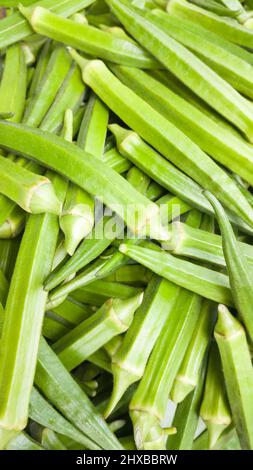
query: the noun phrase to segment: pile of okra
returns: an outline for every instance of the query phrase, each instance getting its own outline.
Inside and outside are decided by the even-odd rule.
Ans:
[[[236,450],[253,449],[253,146],[253,0],[41,0],[1,1],[0,42],[1,68],[0,101],[0,449],[5,450],[186,450]]]

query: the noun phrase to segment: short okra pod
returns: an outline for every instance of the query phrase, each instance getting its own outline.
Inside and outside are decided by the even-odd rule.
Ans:
[[[165,416],[168,398],[176,374],[179,368],[199,317],[201,305],[201,298],[197,295],[183,289],[179,289],[174,297],[174,304],[170,311],[160,335],[153,350],[144,374],[132,399],[130,405],[130,412],[134,427],[135,440],[138,448],[149,448],[153,449],[152,445],[159,445],[158,449],[162,449],[166,448],[167,437],[163,430],[160,423]]]
[[[216,443],[224,429],[226,429],[231,423],[232,419],[227,399],[223,374],[221,366],[220,355],[215,343],[211,348],[209,359],[205,384],[205,388],[200,409],[200,415],[205,422],[208,430],[209,446],[212,449]]]
[[[138,310],[131,325],[124,338],[121,346],[113,358],[112,369],[114,380],[114,387],[110,401],[106,411],[107,416],[111,413],[117,403],[131,384],[139,380],[143,376],[148,359],[157,339],[174,304],[174,299],[178,289],[175,285],[154,275],[146,290],[142,304]],[[141,354],[138,352],[140,343],[142,346],[142,350]]]
[[[115,14],[125,27],[133,36],[137,40],[166,67],[201,98],[222,115],[242,131],[250,141],[253,139],[253,112],[249,102],[236,91],[229,83],[224,80],[212,69],[203,62],[189,50],[170,36],[160,27],[156,23],[152,18],[152,13],[147,12],[143,12],[124,1],[112,0],[108,0],[108,3]],[[187,75],[185,72],[186,68],[188,71]]]
[[[0,183],[0,192],[15,202],[26,211],[30,213],[37,214],[44,212],[49,212],[59,214],[62,206],[55,194],[53,186],[48,178],[36,174],[19,165],[7,158],[0,156],[0,172],[1,176]]]
[[[250,215],[253,209],[248,203],[240,192],[231,178],[209,157],[187,137],[178,129],[130,89],[121,83],[107,68],[103,62],[98,60],[90,61],[83,60],[78,54],[72,53],[82,68],[82,75],[84,80],[113,111],[133,129],[141,135],[147,142],[153,146],[169,160],[194,179],[203,187],[210,188],[218,194],[221,201],[229,208],[246,221],[251,227],[253,216]],[[234,196],[237,192],[236,200]],[[223,183],[226,179],[226,185]],[[238,203],[240,199],[240,208]]]
[[[24,54],[21,45],[17,44],[8,48],[6,52],[3,75],[2,76],[0,87],[0,113],[10,113],[10,120],[14,122],[20,122],[22,118],[25,105],[27,72]]]
[[[253,385],[253,369],[245,332],[241,324],[235,319],[224,305],[220,305],[218,311],[218,320],[215,329],[215,337],[219,348],[229,402],[232,412],[233,421],[235,425],[242,448],[243,449],[253,449],[253,411],[251,393]]]
[[[23,39],[24,39],[32,34],[32,30],[30,26],[24,17],[19,13],[14,13],[1,21],[0,30],[0,47],[2,48],[15,43]],[[91,4],[94,0],[55,0],[53,3],[52,0],[43,0],[39,4],[46,8],[50,8],[54,12],[59,15],[66,17],[70,16]]]
[[[26,426],[31,388],[33,382],[36,364],[38,348],[42,325],[47,295],[43,288],[44,279],[50,272],[59,229],[56,215],[51,214],[44,214],[30,216],[23,236],[10,286],[6,307],[6,317],[4,324],[1,341],[3,350],[0,372],[1,395],[0,416],[1,427],[8,429],[21,430]],[[55,175],[54,182],[56,192],[61,199],[61,180]],[[45,257],[45,246],[47,255]]]
[[[120,38],[108,32],[100,30],[87,24],[82,23],[77,23],[71,20],[63,18],[39,6],[34,8],[20,7],[20,11],[27,19],[34,30],[38,33],[64,43],[69,46],[76,48],[83,51],[87,54],[102,58],[113,62],[149,68],[158,67],[154,59],[138,45],[126,39]]]
[[[253,297],[251,267],[246,258],[238,242],[221,204],[217,200],[212,194],[206,193],[209,200],[213,205],[216,215],[222,236],[222,245],[228,273],[232,293],[235,305],[251,339],[253,339],[253,330],[252,307]]]
[[[203,300],[200,317],[199,321],[184,358],[174,382],[171,392],[171,399],[177,403],[181,403],[185,398],[198,384],[199,374],[202,362],[211,339],[211,336],[214,324],[214,307],[211,302],[207,300]]]
[[[136,296],[125,300],[117,299],[110,299],[92,316],[83,322],[54,344],[53,348],[67,369],[71,370],[79,365],[92,354],[99,349],[113,337],[126,331],[131,323],[135,311],[142,301],[143,293]]]
[[[228,278],[226,275],[175,257],[159,249],[154,251],[141,246],[136,246],[123,244],[119,247],[121,252],[138,262],[157,274],[176,284],[211,300],[219,302],[219,299],[223,298],[226,305],[233,305],[233,300]]]
[[[35,378],[35,383],[42,392],[45,397],[60,411],[63,416],[67,419],[97,445],[104,449],[121,449],[121,446],[116,438],[110,430],[105,422],[94,406],[87,397],[76,382],[68,372],[56,355],[44,339],[41,339]]]

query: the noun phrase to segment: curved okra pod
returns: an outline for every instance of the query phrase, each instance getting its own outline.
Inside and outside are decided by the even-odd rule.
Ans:
[[[179,289],[174,297],[174,304],[170,311],[162,330],[157,340],[142,378],[130,404],[130,413],[134,428],[135,440],[138,449],[158,449],[162,450],[166,448],[167,435],[161,427],[160,422],[164,419],[167,405],[168,397],[176,374],[181,363],[199,317],[201,306],[201,298],[197,295],[190,292],[184,289]]]
[[[73,439],[82,444],[86,448],[95,450],[100,448],[91,440],[82,433],[73,425],[67,420],[43,397],[35,387],[33,387],[31,394],[29,409],[29,417],[37,423],[54,431],[68,437]]]
[[[148,234],[155,238],[166,240],[168,235],[167,230],[159,224],[160,211],[158,206],[150,201],[129,184],[124,178],[119,175],[100,160],[96,158],[94,166],[94,157],[60,138],[45,132],[22,125],[14,124],[0,121],[0,146],[20,152],[42,164],[48,166],[63,175],[67,177],[74,183],[78,185],[92,195],[97,196],[109,207],[117,212],[135,234]],[[82,178],[85,173],[86,178]]]
[[[1,21],[0,30],[0,49],[15,43],[31,35],[33,31],[28,23],[24,17],[19,13],[14,13]],[[75,13],[81,10],[92,3],[93,3],[93,0],[43,0],[38,3],[43,7],[48,8],[52,11],[59,15],[66,17],[70,16]]]
[[[43,283],[51,268],[59,230],[56,216],[52,214],[30,215],[23,236],[9,290],[6,306],[5,318],[1,341],[3,351],[0,369],[1,399],[0,410],[0,425],[5,429],[21,430],[26,426],[28,415],[28,408],[31,389],[34,377],[40,336],[47,295],[43,288]],[[54,186],[60,200],[62,196],[61,179],[52,175]]]
[[[222,432],[230,425],[232,420],[226,394],[224,379],[222,371],[219,352],[215,343],[211,348],[211,351],[209,355],[209,359],[205,384],[205,388],[200,409],[200,416],[205,421],[208,431],[208,445],[211,450],[214,447]]]
[[[121,80],[165,117],[179,127],[179,129],[216,160],[243,177],[250,183],[253,183],[252,173],[253,163],[253,154],[252,147],[238,136],[223,127],[185,99],[175,93],[168,87],[151,77],[143,71],[120,66],[114,66],[113,70],[120,80]]]
[[[220,305],[218,309],[218,320],[215,329],[215,337],[219,348],[229,402],[232,412],[233,421],[236,428],[242,449],[253,449],[253,411],[251,393],[253,385],[253,369],[245,332],[241,324],[230,313],[224,305]]]
[[[230,292],[229,280],[227,276],[223,274],[187,261],[175,257],[159,249],[153,250],[140,246],[126,244],[122,244],[119,249],[121,253],[123,253],[146,267],[157,274],[176,284],[200,295],[205,298],[219,302],[222,297],[226,305],[233,305],[233,300],[231,290]]]
[[[76,382],[68,372],[62,363],[44,339],[41,339],[38,360],[35,378],[35,383],[45,396],[61,413],[67,419],[90,439],[99,446],[104,449],[120,449],[121,447],[117,439],[110,430],[105,422],[94,406],[87,397]]]
[[[214,307],[210,301],[204,299],[202,304],[200,318],[193,336],[190,343],[171,390],[171,398],[175,403],[180,403],[197,387],[201,365],[207,349],[210,342],[214,324]]]
[[[27,74],[26,65],[23,51],[21,45],[17,44],[7,49],[5,59],[4,70],[0,86],[0,113],[5,113],[10,114],[10,120],[14,122],[20,122],[22,118],[25,105],[26,92]]]
[[[240,24],[236,21],[232,21],[228,18],[224,18],[184,0],[170,0],[167,6],[167,12],[171,15],[188,20],[199,25],[209,31],[213,32],[231,42],[251,49],[253,45],[253,32]]]
[[[120,0],[106,0],[113,12],[126,28],[128,32],[166,67],[186,85],[208,104],[242,131],[250,141],[253,140],[253,112],[250,103],[241,95],[227,82],[223,79],[189,50],[170,36],[160,28],[152,18],[152,13],[144,12],[134,7],[126,1]]]
[[[154,275],[149,284],[145,292],[142,304],[135,315],[133,322],[127,332],[119,349],[114,357],[112,363],[112,369],[114,380],[114,387],[106,412],[107,417],[111,413],[120,399],[131,384],[142,378],[149,356],[164,325],[166,320],[170,314],[174,304],[174,300],[179,288],[175,285]],[[138,352],[140,343],[142,344],[142,350],[141,354]]]
[[[80,364],[114,337],[126,331],[131,323],[133,318],[134,313],[142,301],[143,293],[125,300],[119,299],[110,299],[93,315],[68,333],[54,344],[53,348],[62,362],[68,370],[72,370]]]
[[[186,136],[177,128],[131,90],[120,82],[109,70],[103,62],[98,60],[88,61],[83,61],[79,54],[73,53],[73,55],[81,65],[82,71],[83,79],[113,111],[133,129],[141,135],[147,142],[153,146],[169,160],[181,169],[200,184],[203,188],[210,188],[218,195],[220,200],[230,209],[245,220],[250,225],[252,225],[253,215],[253,209],[238,189],[232,179],[209,157]]]
[[[26,211],[31,213],[38,214],[45,212],[50,212],[55,214],[59,214],[62,206],[55,194],[53,186],[49,179],[31,172],[7,158],[0,156],[0,192],[15,202]]]
[[[77,49],[83,51],[87,54],[102,58],[109,61],[138,67],[157,68],[158,66],[155,60],[138,45],[126,39],[120,38],[108,32],[96,28],[87,24],[82,23],[78,23],[69,19],[63,18],[39,6],[34,8],[24,7],[20,6],[20,11],[30,23],[35,32],[43,35]]]
[[[222,244],[224,255],[226,262],[227,270],[231,287],[231,290],[235,305],[242,320],[251,339],[253,339],[253,329],[252,306],[253,299],[252,278],[252,268],[244,254],[238,242],[221,204],[217,200],[211,193],[205,193],[209,200],[213,205],[216,215],[222,236]]]
[[[206,34],[206,30],[201,29],[196,25],[169,15],[161,10],[153,10],[149,17],[156,25],[164,30],[168,35],[181,43],[195,53],[208,65],[227,81],[236,89],[243,94],[251,98],[253,97],[252,90],[252,65],[215,43],[212,42],[212,37]]]

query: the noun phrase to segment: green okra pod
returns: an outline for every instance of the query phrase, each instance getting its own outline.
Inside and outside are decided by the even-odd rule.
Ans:
[[[108,32],[100,30],[87,24],[82,23],[78,23],[69,19],[63,18],[39,6],[34,8],[24,7],[20,7],[20,11],[27,19],[36,32],[56,40],[83,51],[87,54],[92,55],[114,62],[128,65],[151,68],[158,66],[153,58],[143,51],[140,46],[126,39],[120,38]]]
[[[211,300],[219,302],[219,299],[223,298],[226,305],[233,305],[233,301],[232,294],[230,290],[229,280],[227,276],[223,274],[187,261],[175,257],[159,249],[154,251],[144,247],[122,244],[119,249],[123,253],[143,265],[157,274],[176,284]]]
[[[197,24],[231,42],[248,48],[252,48],[253,42],[253,32],[249,29],[241,25],[236,21],[232,21],[228,18],[224,18],[184,0],[170,0],[167,7],[168,14],[181,18],[186,19]]]
[[[251,392],[253,384],[253,369],[245,332],[241,324],[231,314],[224,305],[220,305],[218,309],[218,320],[215,329],[215,337],[219,348],[229,402],[231,408],[233,420],[240,442],[242,449],[253,449],[253,409],[252,405]]]
[[[5,18],[1,21],[0,30],[0,49],[15,43],[28,37],[33,33],[32,29],[27,21],[24,16],[19,13],[14,13]],[[81,10],[92,3],[93,3],[93,0],[43,0],[37,3],[41,6],[51,9],[54,13],[67,17]]]
[[[48,63],[50,59],[51,53],[51,43],[50,41],[46,41],[40,52],[39,56],[37,59],[36,67],[35,67],[31,82],[28,91],[28,99],[34,96],[38,93],[40,84],[43,77],[47,68]]]
[[[59,450],[57,451],[67,450],[67,449],[57,434],[53,431],[49,429],[46,428],[42,430],[41,443],[44,448],[48,450]]]
[[[44,214],[40,215],[30,215],[20,247],[7,299],[5,317],[1,341],[2,357],[0,368],[0,386],[1,390],[0,421],[2,427],[6,429],[21,430],[26,426],[28,415],[28,407],[35,370],[39,343],[47,294],[43,288],[44,279],[50,271],[58,234],[58,226],[57,217],[52,214]],[[62,197],[61,179],[55,176],[54,181],[55,188],[58,198]]]
[[[99,349],[113,337],[126,331],[131,323],[135,311],[142,301],[143,294],[141,293],[134,297],[125,300],[117,299],[110,299],[92,316],[83,322],[54,344],[53,348],[67,369],[71,370],[79,365],[92,354]]]
[[[63,415],[67,419],[90,439],[99,446],[104,449],[121,449],[121,445],[108,427],[106,423],[76,382],[68,372],[56,355],[43,338],[40,343],[40,347],[35,378],[35,383],[45,396]]]
[[[20,122],[23,115],[25,105],[27,72],[23,50],[20,44],[18,44],[8,48],[6,51],[4,69],[0,86],[0,113],[5,113],[10,114],[10,120],[14,122]]]
[[[214,315],[213,313],[214,307],[210,301],[204,299],[202,304],[200,317],[199,321],[184,358],[174,382],[171,392],[171,398],[175,403],[180,403],[197,387],[201,365],[211,339],[212,332],[214,324]]]
[[[88,61],[84,60],[74,52],[73,55],[81,65],[84,82],[89,85],[110,108],[123,120],[168,159],[195,180],[203,187],[210,188],[218,194],[221,201],[234,212],[245,220],[250,225],[252,225],[253,216],[250,215],[253,209],[238,189],[230,177],[209,157],[187,137],[172,124],[137,95],[130,89],[124,85],[109,71],[103,62],[98,60]],[[239,199],[241,201],[240,208],[238,203]],[[233,197],[237,193],[238,198]],[[231,187],[231,191],[227,189]]]
[[[18,204],[22,208],[29,213],[38,214],[45,212],[49,212],[59,214],[62,206],[60,202],[57,198],[51,181],[46,177],[37,175],[7,158],[0,156],[0,192]]]
[[[22,432],[17,435],[17,436],[12,438],[8,443],[6,447],[6,450],[15,450],[26,451],[24,450],[31,451],[40,451],[45,449],[36,441],[30,437],[27,433]]]
[[[103,157],[103,161],[109,165],[112,168],[119,173],[123,173],[129,170],[131,166],[131,162],[130,162],[126,159],[120,155],[120,154],[115,147],[114,147],[104,153]]]
[[[154,275],[149,284],[145,293],[142,305],[138,310],[130,327],[125,336],[121,345],[113,359],[112,364],[112,369],[114,380],[114,386],[110,401],[106,411],[107,416],[111,413],[117,403],[131,384],[139,380],[143,376],[148,359],[167,318],[170,314],[174,303],[174,299],[178,289],[177,286]],[[139,351],[139,344],[143,344],[141,354]]]
[[[205,421],[208,431],[208,446],[212,449],[215,445],[221,434],[231,423],[232,420],[227,398],[226,393],[219,352],[216,344],[211,346],[211,350],[209,355],[209,359],[205,384],[205,388],[200,409],[200,416]]]
[[[131,88],[141,97],[165,117],[179,127],[183,132],[206,152],[219,162],[243,177],[250,183],[252,179],[253,154],[251,146],[241,138],[222,126],[186,100],[182,97],[177,95],[173,90],[151,77],[143,71],[120,66],[114,66],[113,69],[116,74],[125,84]],[[124,143],[122,143],[122,148],[124,153]]]
[[[250,141],[253,139],[252,131],[253,121],[253,113],[250,103],[241,95],[227,82],[220,77],[214,70],[209,67],[189,50],[170,36],[152,20],[152,13],[142,11],[134,7],[126,1],[120,0],[108,0],[108,3],[115,14],[125,27],[133,36],[137,40],[167,68],[207,103],[242,131]],[[186,69],[188,73],[184,73]]]
[[[163,328],[151,355],[144,374],[134,395],[130,403],[130,413],[134,428],[135,440],[137,448],[146,449],[158,449],[162,450],[166,448],[167,435],[165,430],[161,428],[161,421],[165,416],[168,398],[175,376],[181,363],[199,317],[201,305],[201,298],[197,295],[183,289],[178,289],[178,293],[174,297],[174,304],[170,311]]]
[[[253,301],[252,278],[251,273],[252,269],[245,256],[238,242],[221,204],[219,203],[214,195],[207,193],[207,196],[209,200],[213,205],[216,215],[222,236],[222,246],[225,260],[233,297],[235,305],[251,339],[253,339],[253,323],[251,306]]]

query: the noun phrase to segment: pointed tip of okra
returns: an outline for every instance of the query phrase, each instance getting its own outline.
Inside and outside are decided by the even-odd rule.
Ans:
[[[81,216],[70,214],[63,214],[60,218],[60,225],[61,229],[64,233],[65,239],[64,245],[67,252],[70,256],[72,256],[80,242],[89,234],[92,229],[93,225],[93,221],[88,220],[88,219]]]
[[[187,377],[176,377],[175,381],[171,390],[170,396],[171,400],[175,403],[180,403],[192,392],[196,385],[190,382],[187,382]]]
[[[134,410],[130,412],[130,413],[134,428],[134,436],[137,449],[142,450],[166,450],[166,447],[168,436],[176,433],[177,432],[176,428],[162,428],[160,424],[160,419],[150,413],[146,411],[141,411]]]
[[[49,180],[45,178],[41,183],[33,187],[30,195],[30,199],[27,210],[32,213],[37,214],[44,213],[42,212],[47,212],[58,215],[60,214],[62,209],[62,205],[55,193],[54,188],[52,184]]]
[[[131,385],[139,379],[140,377],[130,371],[121,368],[118,364],[112,363],[113,381],[113,389],[111,397],[105,412],[105,418],[108,418],[112,413],[118,403],[124,394]]]
[[[73,48],[69,46],[68,45],[67,49],[69,53],[73,59],[79,66],[80,67],[82,72],[83,72],[86,66],[86,65],[91,61],[87,59],[80,54]]]
[[[29,22],[30,24],[32,21],[32,17],[34,9],[34,8],[27,6],[27,7],[22,4],[22,2],[21,1],[18,5],[18,8],[20,12]]]
[[[222,433],[227,427],[228,426],[227,424],[223,424],[217,423],[209,422],[207,423],[208,437],[208,445],[209,449],[212,449],[214,447]]]
[[[238,320],[231,314],[228,308],[224,305],[220,304],[218,307],[218,319],[214,331],[215,337],[223,337],[224,339],[228,339],[235,335],[240,333],[244,334],[244,330],[242,326]]]
[[[110,124],[108,127],[109,129],[115,137],[116,139],[117,146],[121,146],[120,145],[129,135],[136,134],[134,131],[126,129],[117,124]]]

